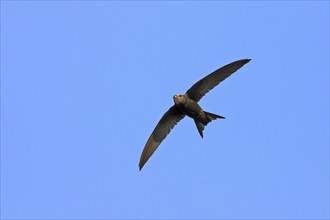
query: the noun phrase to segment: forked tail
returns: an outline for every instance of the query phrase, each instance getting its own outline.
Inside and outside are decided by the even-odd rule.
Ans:
[[[204,111],[205,115],[205,119],[201,120],[195,119],[194,120],[199,133],[203,139],[203,131],[206,125],[212,121],[213,120],[215,120],[219,118],[221,119],[225,119],[225,117],[221,116],[211,113]]]

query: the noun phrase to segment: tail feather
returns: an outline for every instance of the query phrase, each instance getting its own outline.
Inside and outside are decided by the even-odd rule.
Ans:
[[[194,121],[198,130],[199,133],[202,138],[203,138],[203,136],[204,124],[200,121],[196,119],[194,119]]]
[[[206,125],[213,120],[214,120],[218,119],[216,118],[225,119],[225,117],[221,116],[211,113],[204,111],[207,121],[206,122],[204,125]]]
[[[217,115],[212,113],[206,112],[204,110],[205,118],[204,120],[194,119],[194,121],[198,130],[199,133],[202,138],[203,138],[203,131],[206,125],[212,121],[213,120],[215,120],[219,118],[221,119],[225,119],[225,117]]]

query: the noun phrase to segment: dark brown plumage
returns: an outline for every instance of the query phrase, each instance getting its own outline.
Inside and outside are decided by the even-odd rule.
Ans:
[[[210,122],[218,118],[224,119],[224,117],[211,113],[204,111],[197,103],[205,94],[216,86],[222,81],[228,77],[244,65],[250,61],[250,59],[243,59],[231,63],[225,66],[218,69],[197,82],[183,95],[175,95],[173,98],[175,103],[162,117],[152,133],[149,138],[144,148],[140,160],[139,165],[140,171],[142,168],[160,144],[166,137],[173,127],[186,115],[194,119],[198,131],[203,139],[203,131],[205,126]]]

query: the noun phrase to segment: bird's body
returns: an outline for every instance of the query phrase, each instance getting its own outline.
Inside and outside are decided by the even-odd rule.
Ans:
[[[192,118],[203,117],[203,111],[201,107],[195,101],[190,99],[187,94],[182,95],[176,94],[173,98],[175,105],[183,114],[188,116]]]
[[[205,94],[221,82],[248,62],[251,60],[249,59],[243,59],[231,63],[213,72],[196,83],[183,95],[178,94],[173,96],[174,104],[163,116],[150,136],[143,150],[140,160],[139,166],[140,171],[144,165],[171,130],[177,123],[187,115],[188,117],[193,118],[200,135],[203,139],[203,131],[205,126],[211,121],[219,118],[224,119],[224,117],[211,113],[205,111],[199,106],[198,102]]]
[[[193,119],[194,119],[197,128],[202,138],[203,138],[203,134],[204,126],[205,126],[210,122],[218,118],[222,118],[223,119],[224,117],[204,111],[198,104],[198,103],[191,99],[189,97],[187,94],[181,95],[178,94],[173,97],[175,105],[175,106],[178,110],[180,112],[184,115],[186,115]]]

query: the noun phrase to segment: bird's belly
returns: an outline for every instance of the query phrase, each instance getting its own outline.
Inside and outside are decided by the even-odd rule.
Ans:
[[[193,111],[190,111],[186,112],[186,115],[192,118],[199,118],[200,116],[200,112]]]
[[[201,117],[202,113],[203,115],[203,111],[202,109],[199,105],[194,103],[195,104],[189,105],[184,106],[183,110],[184,114],[192,118],[197,118]]]

